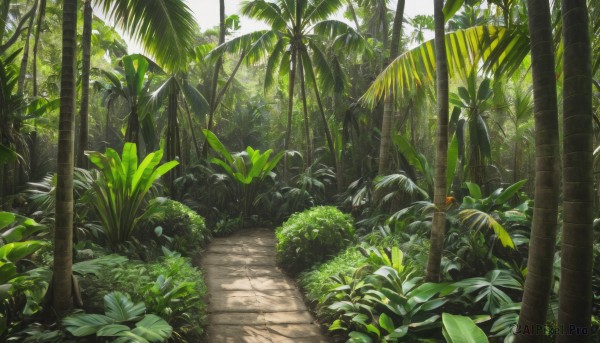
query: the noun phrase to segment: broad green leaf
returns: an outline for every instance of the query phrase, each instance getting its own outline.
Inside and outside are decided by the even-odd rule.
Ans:
[[[101,328],[107,325],[115,323],[115,320],[108,317],[104,315],[96,314],[81,314],[67,317],[62,320],[62,323],[69,332],[75,336],[79,337],[86,336],[94,334]]]
[[[117,336],[121,333],[126,331],[130,331],[131,329],[127,326],[119,324],[110,324],[105,326],[104,326],[97,331],[96,335],[99,337],[103,337],[108,336],[108,337]]]
[[[482,199],[482,193],[480,188],[477,184],[469,182],[465,182],[465,184],[467,187],[472,198],[477,199],[477,200]]]
[[[488,339],[484,332],[468,317],[444,313],[442,314],[443,330],[443,335],[448,343],[483,343],[488,342]]]
[[[171,336],[173,330],[171,326],[163,319],[157,316],[152,314],[148,314],[140,321],[135,324],[137,326],[132,331],[132,333],[144,338],[150,342],[163,342]]]
[[[106,315],[117,322],[121,322],[134,320],[140,317],[146,310],[144,303],[134,304],[126,294],[118,292],[113,292],[104,296],[104,303],[106,311]]]
[[[13,213],[7,212],[0,212],[0,230],[3,229],[14,222],[16,219],[15,215]]]
[[[383,313],[382,313],[379,318],[379,323],[380,327],[387,331],[389,333],[393,333],[395,329],[395,326],[393,321],[387,314]]]
[[[524,185],[527,181],[526,179],[517,182],[514,184],[510,186],[500,193],[500,195],[493,201],[497,204],[501,204],[505,203],[513,197]]]
[[[43,246],[47,244],[42,241],[26,241],[24,242],[18,242],[10,243],[0,247],[0,259],[8,261],[15,262],[23,258],[24,258],[38,250]]]
[[[229,164],[233,163],[233,158],[229,152],[225,147],[220,141],[215,134],[210,131],[206,129],[203,129],[203,133],[211,147],[217,152],[221,154],[226,160]]]

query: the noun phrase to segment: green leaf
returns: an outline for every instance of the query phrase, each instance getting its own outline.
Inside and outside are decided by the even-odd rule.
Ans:
[[[123,332],[132,330],[127,326],[119,324],[110,324],[105,326],[104,326],[97,331],[96,335],[99,337],[103,337],[108,336],[108,337],[117,336]]]
[[[104,302],[107,316],[118,322],[130,321],[139,318],[146,310],[144,303],[134,304],[126,294],[118,292],[113,292],[104,296]]]
[[[464,0],[447,0],[443,8],[444,20],[446,22],[453,17],[456,12],[461,8],[464,2]]]
[[[446,177],[446,194],[450,194],[450,192],[454,178],[458,161],[459,150],[458,147],[458,140],[456,134],[454,134],[448,148],[447,156]]]
[[[510,186],[500,193],[500,195],[494,200],[495,204],[503,204],[505,203],[513,197],[524,185],[527,181],[527,179],[523,180],[521,180]]]
[[[16,152],[9,148],[1,144],[0,145],[0,166],[9,163],[16,161],[18,155]]]
[[[0,247],[0,259],[15,262],[23,258],[24,258],[38,250],[43,246],[47,244],[42,241],[26,241],[24,242],[18,242],[10,243]]]
[[[387,331],[388,333],[392,333],[395,329],[395,326],[393,321],[387,314],[383,313],[382,313],[379,318],[379,323],[380,327]]]
[[[203,133],[212,149],[221,154],[226,160],[229,164],[233,164],[233,158],[229,152],[217,137],[215,134],[210,131],[206,129],[203,129]]]
[[[144,338],[150,342],[163,342],[171,336],[173,330],[171,326],[163,319],[157,316],[152,314],[148,314],[140,321],[135,324],[137,326],[132,331],[132,333]]]
[[[488,342],[488,339],[484,332],[469,318],[464,316],[448,314],[449,313],[442,313],[443,330],[443,334],[448,343],[481,343]]]
[[[62,323],[69,332],[73,335],[79,337],[86,336],[94,334],[101,328],[107,325],[115,323],[114,319],[108,317],[104,315],[96,314],[81,314],[67,317],[63,319]]]
[[[367,335],[363,333],[355,331],[349,334],[350,339],[346,342],[349,343],[371,343],[373,342],[371,338]]]
[[[482,193],[480,188],[477,184],[469,182],[465,182],[465,184],[467,187],[472,198],[479,200],[482,199]]]
[[[0,230],[13,223],[16,219],[15,215],[13,213],[7,212],[0,212]]]

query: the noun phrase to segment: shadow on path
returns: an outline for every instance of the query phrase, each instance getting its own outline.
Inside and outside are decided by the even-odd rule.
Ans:
[[[302,343],[327,343],[326,339],[303,302],[301,295],[293,282],[277,268],[275,258],[275,239],[273,230],[260,229],[242,231],[228,237],[215,238],[200,260],[200,264],[203,269],[209,291],[208,300],[208,342],[215,343],[227,342],[236,343],[285,343],[289,342]]]

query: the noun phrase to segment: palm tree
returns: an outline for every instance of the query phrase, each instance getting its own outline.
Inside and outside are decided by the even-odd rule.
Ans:
[[[82,54],[81,93],[81,97],[79,117],[79,136],[76,154],[76,165],[80,168],[87,168],[88,164],[88,160],[84,153],[88,148],[88,122],[89,100],[89,87],[90,81],[91,59],[90,55],[91,53],[92,26],[93,14],[91,0],[84,0],[83,30],[82,39]]]
[[[593,129],[591,49],[588,12],[586,0],[562,0],[563,40],[564,46],[563,69],[564,76],[563,93],[563,214],[559,308],[558,327],[568,328],[575,327],[587,331],[574,336],[566,332],[558,336],[557,342],[589,342],[591,338],[592,274],[593,253],[592,246],[594,240],[592,223],[594,218],[593,150]]]
[[[263,0],[253,0],[242,5],[242,13],[254,19],[263,21],[271,26],[270,30],[257,31],[235,38],[216,48],[211,54],[217,56],[225,52],[243,53],[248,64],[255,63],[267,59],[267,69],[265,79],[265,90],[271,89],[275,82],[275,74],[288,76],[288,108],[286,133],[284,143],[285,151],[290,147],[294,94],[296,78],[302,63],[302,71],[308,84],[313,86],[315,93],[319,92],[319,86],[327,90],[334,84],[332,71],[325,54],[314,33],[335,38],[334,45],[346,45],[349,50],[360,50],[366,44],[360,35],[347,24],[337,20],[326,20],[343,6],[344,0],[337,0],[314,2],[306,0],[278,0],[274,2]],[[334,159],[334,165],[337,165],[333,141],[322,106],[319,106],[329,149]],[[305,133],[306,147],[310,146],[309,138]],[[316,80],[318,75],[320,86]]]
[[[436,153],[434,175],[434,199],[435,211],[433,217],[431,228],[430,247],[426,275],[426,279],[431,282],[438,282],[440,278],[440,267],[443,248],[446,217],[445,209],[446,205],[446,173],[448,142],[448,116],[449,108],[448,63],[446,51],[444,25],[443,0],[434,0],[435,42],[436,65],[437,99],[437,122]]]
[[[532,223],[527,276],[524,289],[523,302],[518,324],[531,328],[537,325],[543,326],[545,322],[552,281],[552,273],[557,224],[557,212],[559,187],[558,178],[559,149],[558,140],[558,112],[550,8],[548,0],[528,0],[529,24],[531,35],[531,47],[534,100],[536,166],[533,225]],[[544,335],[536,336],[536,330],[531,330],[531,335],[518,335],[518,341],[541,341]]]
[[[384,104],[383,117],[381,131],[381,136],[379,154],[379,175],[383,175],[387,171],[389,164],[389,158],[392,124],[392,118],[394,107],[394,100],[390,94],[388,94],[385,99]],[[404,0],[398,0],[393,24],[392,35],[392,39],[390,51],[389,62],[393,61],[397,56],[399,52],[400,38],[401,36],[405,2]]]
[[[430,31],[434,30],[434,20],[432,16],[426,15],[416,15],[415,17],[407,19],[407,23],[414,29],[410,34],[409,42],[412,43],[422,44],[425,40],[425,31]]]
[[[61,103],[60,107],[57,170],[56,200],[55,215],[53,278],[53,307],[59,315],[66,313],[72,306],[72,298],[73,290],[72,286],[73,238],[73,178],[74,156],[73,152],[74,146],[74,123],[76,79],[77,17],[77,0],[63,0],[63,19],[61,81]]]

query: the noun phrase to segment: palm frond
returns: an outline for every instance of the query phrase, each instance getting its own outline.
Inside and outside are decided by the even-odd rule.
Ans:
[[[475,68],[479,68],[479,61],[485,61],[491,56],[495,56],[493,67],[506,62],[512,50],[521,47],[516,43],[506,46],[500,43],[512,39],[508,30],[502,27],[492,26],[478,26],[449,33],[445,36],[448,59],[449,74],[451,77],[459,75],[465,77]],[[362,102],[372,106],[386,94],[408,93],[422,87],[432,84],[435,79],[435,73],[436,67],[434,41],[430,40],[403,54],[397,58],[380,74],[362,97]]]
[[[337,12],[343,5],[345,1],[343,0],[314,0],[310,1],[309,5],[306,10],[307,15],[306,15],[302,24],[303,27],[307,26],[311,23],[314,23],[329,18]]]
[[[266,34],[272,31],[270,30],[259,30],[246,34],[242,35],[224,43],[214,48],[211,52],[206,55],[205,59],[207,63],[215,63],[219,57],[226,53],[238,54],[244,51],[249,49],[256,41]]]
[[[95,0],[105,14],[134,39],[142,43],[145,50],[153,56],[159,64],[169,71],[186,70],[189,59],[192,55],[190,47],[194,46],[194,42],[198,28],[193,13],[183,0],[132,0],[128,1],[108,0]]]
[[[275,30],[283,30],[287,27],[286,20],[283,16],[281,8],[277,4],[263,0],[254,0],[252,1],[247,1],[242,3],[241,8],[241,13],[253,19],[265,22]]]

